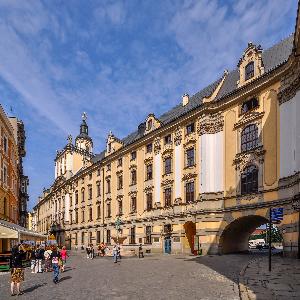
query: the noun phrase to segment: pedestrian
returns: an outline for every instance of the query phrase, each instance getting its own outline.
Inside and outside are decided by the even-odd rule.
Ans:
[[[58,278],[59,274],[59,270],[60,266],[59,267],[61,257],[59,252],[58,251],[56,246],[54,246],[50,257],[52,263],[53,275],[53,281],[56,285],[59,281]]]
[[[104,243],[102,242],[100,246],[101,256],[104,257],[105,255],[105,251],[106,247]]]
[[[142,244],[140,244],[138,249],[139,253],[138,251],[139,255],[139,258],[144,258],[143,249],[142,248]]]
[[[93,259],[95,254],[93,244],[90,244],[90,258]]]
[[[114,263],[117,263],[118,253],[118,246],[115,244],[113,247],[113,257]]]
[[[90,257],[90,249],[89,244],[86,248],[87,258],[88,260]]]
[[[61,271],[64,272],[64,269],[66,264],[67,256],[68,256],[67,251],[65,246],[63,246],[61,252],[60,251],[62,263]]]
[[[36,263],[36,250],[34,246],[33,246],[30,252],[31,269],[31,273],[35,273]]]
[[[44,250],[42,246],[43,245],[37,245],[36,254],[36,270],[35,268],[36,273],[41,273],[43,272],[42,265],[44,257]]]
[[[16,245],[12,248],[11,255],[10,265],[11,269],[11,296],[18,295],[22,295],[23,293],[20,289],[21,282],[25,281],[24,280],[24,270],[22,264],[22,260],[25,259],[26,255],[24,246],[22,244],[18,245]],[[15,286],[16,284],[17,294],[14,293]]]
[[[117,252],[118,250],[117,255],[120,260],[121,260],[122,256],[121,258],[121,253],[120,249],[121,251],[120,245],[118,242],[117,247]]]
[[[50,259],[52,252],[51,247],[47,247],[45,252],[44,253],[44,257],[45,261],[44,268],[45,272],[51,272],[51,257]]]

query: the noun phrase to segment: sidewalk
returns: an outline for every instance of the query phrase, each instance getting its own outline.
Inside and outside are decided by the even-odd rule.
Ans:
[[[281,299],[300,299],[300,259],[283,258],[278,256],[272,256],[272,271],[268,272],[268,256],[263,256],[265,257],[256,258],[250,261],[241,272],[239,277],[240,295],[242,300],[266,300],[270,299],[274,300]]]

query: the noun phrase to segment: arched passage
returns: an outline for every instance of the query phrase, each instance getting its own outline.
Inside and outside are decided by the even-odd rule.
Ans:
[[[225,254],[247,251],[248,249],[248,240],[252,232],[258,227],[268,222],[267,218],[257,215],[252,215],[248,216],[245,216],[237,219],[232,222],[226,227],[221,235],[219,245],[221,254]]]
[[[194,222],[189,221],[184,224],[184,226],[186,237],[188,241],[191,252],[195,251],[194,250],[194,237],[196,234],[196,226]]]

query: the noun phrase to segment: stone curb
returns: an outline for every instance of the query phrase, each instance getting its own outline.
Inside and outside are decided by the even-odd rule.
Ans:
[[[239,296],[241,300],[250,300],[252,299],[249,294],[246,282],[245,281],[244,275],[250,264],[254,263],[254,262],[259,260],[262,258],[258,258],[257,257],[250,259],[243,267],[240,272],[238,278],[238,282]]]

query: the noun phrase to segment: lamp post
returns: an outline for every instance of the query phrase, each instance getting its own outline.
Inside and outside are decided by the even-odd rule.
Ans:
[[[295,211],[298,211],[298,243],[297,258],[300,259],[300,193],[296,194],[298,195],[295,195],[292,201],[292,206]]]

